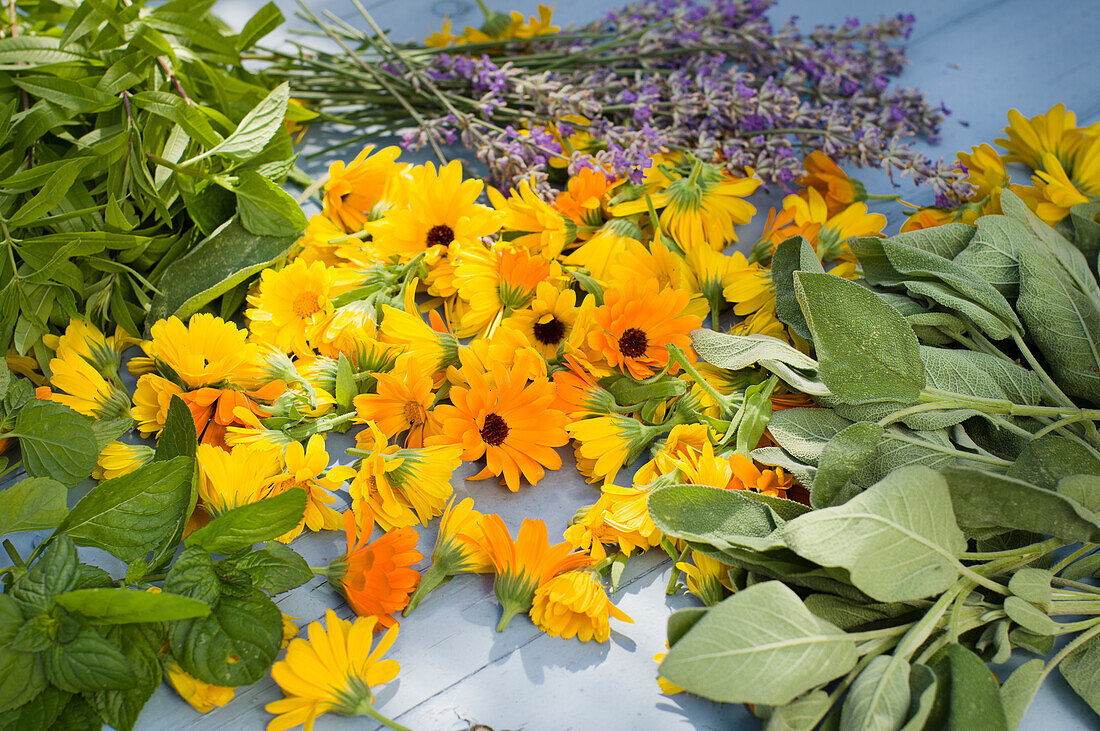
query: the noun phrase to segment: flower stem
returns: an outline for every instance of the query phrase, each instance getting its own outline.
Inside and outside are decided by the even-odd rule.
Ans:
[[[361,706],[358,710],[360,715],[367,716],[382,724],[387,727],[396,731],[411,731],[410,729],[383,715],[379,712],[370,704],[366,703]]]

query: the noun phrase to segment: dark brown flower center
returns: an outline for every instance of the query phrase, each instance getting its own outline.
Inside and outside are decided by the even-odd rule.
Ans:
[[[560,320],[553,316],[548,322],[536,322],[533,326],[533,333],[536,339],[541,343],[545,345],[556,345],[561,342],[565,334],[565,324]]]
[[[443,224],[432,227],[428,232],[427,237],[427,245],[432,246],[441,245],[445,246],[451,243],[454,239],[454,233],[450,226]]]
[[[480,433],[485,443],[491,446],[500,446],[509,434],[509,427],[503,418],[495,413],[490,413],[485,417],[483,426]]]
[[[648,347],[648,339],[645,333],[641,330],[637,328],[628,328],[620,337],[618,341],[619,350],[624,356],[632,358],[637,358],[644,355]]]

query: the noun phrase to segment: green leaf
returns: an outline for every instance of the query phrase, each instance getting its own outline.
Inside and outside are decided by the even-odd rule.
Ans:
[[[832,393],[849,404],[880,400],[915,401],[924,387],[924,369],[919,353],[919,344],[913,330],[899,313],[868,290],[852,282],[827,274],[796,272],[794,276],[797,297],[813,335],[822,380]]]
[[[95,588],[75,590],[56,595],[53,600],[70,612],[86,619],[91,625],[157,622],[206,616],[209,612],[209,606],[201,601],[169,593],[157,593],[117,588]]]
[[[255,172],[243,170],[237,176],[237,180],[232,189],[237,195],[237,210],[242,224],[249,231],[255,234],[269,236],[297,236],[305,229],[308,222],[304,213],[298,203],[278,185],[269,179]]]
[[[232,509],[220,515],[208,524],[190,534],[185,541],[185,545],[200,547],[212,553],[229,554],[248,548],[260,542],[271,540],[289,531],[301,522],[306,504],[306,494],[302,488],[292,488],[283,493]]]
[[[1100,515],[1100,477],[1090,474],[1080,474],[1063,477],[1056,486],[1056,492],[1072,499],[1091,512]]]
[[[119,690],[133,687],[137,680],[132,667],[119,648],[91,627],[82,627],[72,641],[54,644],[44,655],[47,676],[52,683],[63,690],[74,693],[102,690]]]
[[[1004,602],[1004,610],[1011,620],[1033,634],[1042,635],[1054,635],[1058,633],[1059,625],[1055,622],[1044,612],[1040,610],[1030,603],[1016,596],[1008,596]]]
[[[45,613],[29,618],[20,629],[11,642],[11,648],[17,651],[31,653],[38,653],[48,648],[52,643],[57,630],[57,621]]]
[[[79,544],[97,547],[110,552],[122,561],[129,562],[154,550],[170,535],[190,501],[195,469],[194,458],[180,456],[167,461],[149,463],[126,475],[105,481],[94,488],[76,504],[60,527]]]
[[[1043,660],[1037,658],[1028,661],[1019,666],[1005,681],[1000,688],[1000,694],[1005,713],[1007,728],[1013,730],[1018,727],[1027,709],[1037,692],[1045,676],[1045,664]]]
[[[959,564],[957,558],[966,549],[966,539],[956,525],[947,484],[938,474],[924,467],[910,467],[898,470],[843,505],[808,513],[788,523],[779,530],[779,535],[796,554],[821,565],[848,569],[853,585],[876,600],[889,602],[924,598],[947,590],[958,577]]]
[[[673,612],[668,619],[666,627],[668,646],[672,647],[709,611],[709,607],[688,607]]]
[[[1094,636],[1071,652],[1059,665],[1059,671],[1073,689],[1096,713],[1100,715],[1100,636]]]
[[[797,300],[793,276],[795,271],[825,272],[812,246],[800,235],[781,242],[776,248],[772,256],[771,271],[772,280],[775,291],[777,317],[808,342],[812,337],[811,332]]]
[[[840,727],[841,731],[894,731],[902,726],[908,714],[910,703],[910,665],[906,660],[887,655],[879,655],[872,660],[855,679],[850,688],[842,709]]]
[[[68,701],[54,724],[47,729],[47,731],[99,731],[102,727],[102,722],[83,695],[73,694],[68,697]]]
[[[172,121],[177,124],[192,138],[205,147],[213,147],[223,140],[213,128],[202,113],[188,104],[176,94],[165,91],[144,91],[134,95],[131,101],[135,106]]]
[[[937,676],[925,665],[916,664],[911,667],[910,676],[910,706],[907,716],[907,720],[901,731],[920,731],[926,727],[926,723],[933,710],[937,694],[938,686]]]
[[[1098,257],[1100,253],[1100,200],[1077,204],[1070,210],[1070,219],[1074,228],[1074,245],[1082,252],[1086,261],[1093,271],[1097,271]]]
[[[358,393],[358,388],[355,378],[355,372],[346,356],[342,352],[337,362],[335,390],[336,402],[342,412],[350,411],[353,407],[353,399]],[[622,403],[633,403],[633,401],[622,401]]]
[[[818,508],[828,507],[842,503],[843,489],[853,474],[865,466],[876,453],[884,434],[884,428],[876,423],[862,421],[854,423],[838,432],[825,446],[818,461],[818,469],[811,488],[811,504]]]
[[[1050,535],[1071,542],[1100,542],[1100,518],[1070,498],[1023,481],[973,468],[956,466],[945,469],[941,473],[948,483],[953,507],[960,526],[969,534],[994,530],[1002,532],[1014,529]]]
[[[817,726],[821,719],[829,710],[832,706],[828,694],[821,690],[816,690],[806,694],[786,705],[773,709],[764,727],[765,731],[809,731]]]
[[[289,547],[281,543],[272,541],[264,548],[252,551],[239,558],[233,559],[224,559],[234,568],[248,574],[251,578],[253,586],[270,595],[275,595],[295,588],[311,580],[314,574],[302,557]]]
[[[1100,476],[1100,460],[1087,448],[1078,442],[1069,440],[1055,434],[1048,434],[1030,441],[1007,472],[1008,476],[1028,482],[1048,490],[1055,490],[1060,481],[1065,477],[1078,474]]]
[[[67,490],[60,482],[47,478],[28,478],[8,487],[0,493],[0,535],[24,531],[50,529],[55,528],[65,516],[67,512],[66,502]]]
[[[133,669],[138,681],[134,687],[126,690],[104,690],[87,693],[84,697],[101,719],[118,731],[132,731],[143,708],[160,684],[162,675],[159,657],[159,642],[154,646],[150,640],[150,633],[134,626],[120,626],[110,628],[108,637],[119,646]]]
[[[6,645],[0,647],[0,712],[5,712],[23,705],[31,701],[48,687],[42,655],[19,652]]]
[[[161,292],[153,300],[147,322],[153,322],[174,315],[185,320],[199,309],[284,256],[296,242],[296,236],[258,236],[247,231],[236,219],[231,219],[184,256],[166,267],[160,281]]]
[[[1003,215],[986,215],[976,221],[976,231],[969,245],[954,258],[955,263],[973,272],[978,277],[988,282],[1008,300],[1013,301],[1017,298],[1019,290],[1019,251],[1027,245],[1028,232],[1024,226],[1015,220]]]
[[[1052,575],[1049,570],[1029,567],[1018,570],[1011,576],[1008,587],[1010,592],[1020,598],[1047,610],[1052,599],[1051,581]]]
[[[82,60],[84,56],[72,50],[62,50],[56,37],[19,35],[0,39],[0,70],[7,71]]]
[[[236,41],[237,50],[242,53],[253,46],[262,38],[279,26],[285,20],[283,15],[274,2],[268,2],[257,11],[245,24]]]
[[[165,420],[165,425],[157,441],[153,461],[166,461],[178,456],[194,457],[197,451],[197,439],[194,419],[190,410],[184,401],[174,394],[171,399]]]
[[[53,725],[62,714],[73,695],[47,684],[45,687],[35,686],[42,691],[32,699],[16,708],[0,714],[0,725],[7,731],[18,731],[22,729],[53,728]],[[41,658],[37,663],[42,683],[46,683],[44,673],[41,669]]]
[[[167,575],[164,586],[164,591],[201,601],[212,606],[221,594],[221,584],[210,555],[199,547],[191,547],[185,549],[173,564]]]
[[[243,596],[222,595],[209,617],[173,622],[169,630],[169,640],[172,653],[186,672],[206,682],[224,686],[248,685],[263,678],[277,655],[282,638],[282,621],[280,612],[267,596],[256,589]]]
[[[17,603],[25,616],[31,616],[45,612],[52,608],[53,596],[73,589],[77,579],[78,563],[76,550],[72,540],[66,535],[62,534],[57,536],[30,569],[16,580],[11,589],[10,595]]]
[[[743,491],[726,490],[702,485],[675,484],[653,490],[648,496],[648,507],[651,518],[660,530],[672,537],[711,546],[720,551],[735,545],[760,551],[784,545],[771,534],[785,521],[767,505],[747,497]]]
[[[773,413],[768,425],[768,430],[775,442],[797,459],[816,465],[827,443],[840,432],[852,424],[850,420],[838,416],[834,410],[822,408],[794,408],[781,410]]]
[[[995,731],[1008,728],[996,679],[994,675],[977,655],[961,645],[953,643],[930,665],[939,678],[942,696],[936,704],[942,706],[933,711],[933,717],[929,722],[931,728],[976,729]],[[942,722],[937,723],[936,715],[943,717]]]
[[[746,588],[713,607],[672,648],[658,670],[662,676],[691,692],[715,701],[759,703],[781,707],[807,691],[845,674],[855,665],[858,656],[855,642],[837,628],[809,612],[795,593],[779,582],[769,581]]]
[[[817,378],[818,363],[781,340],[765,335],[742,336],[722,333],[707,329],[696,329],[691,334],[693,346],[702,359],[718,367],[730,370],[739,370],[757,365],[776,375],[786,383],[804,393],[815,395],[826,395],[829,391]]]
[[[864,599],[854,600],[830,594],[810,594],[804,601],[808,609],[821,618],[847,631],[857,629],[878,622],[894,619],[913,612],[921,605],[917,603],[877,603],[869,602]]]
[[[33,477],[52,478],[68,486],[74,485],[89,476],[98,456],[94,433],[90,420],[65,406],[51,401],[35,400],[29,402],[20,410],[15,423],[14,434],[19,437],[26,472]]]
[[[16,76],[11,81],[34,98],[44,99],[79,114],[99,112],[105,111],[121,104],[121,99],[75,80],[51,76]]]
[[[267,143],[282,127],[289,98],[289,85],[285,82],[273,90],[255,107],[244,117],[232,134],[220,143],[196,159],[200,159],[216,154],[228,157],[240,161],[247,161],[262,152]]]

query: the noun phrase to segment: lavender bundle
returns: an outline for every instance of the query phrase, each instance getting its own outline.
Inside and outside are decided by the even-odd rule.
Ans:
[[[906,62],[901,42],[912,32],[913,15],[901,15],[865,24],[850,18],[840,26],[819,26],[806,35],[792,19],[777,29],[766,16],[774,0],[641,0],[588,25],[551,34],[438,48],[392,42],[357,1],[368,28],[361,31],[328,14],[326,22],[307,10],[305,16],[341,47],[341,54],[301,46],[297,55],[283,55],[272,72],[290,79],[296,97],[318,106],[327,118],[370,128],[362,137],[402,132],[407,148],[463,143],[488,166],[492,182],[505,190],[523,180],[544,191],[556,169],[571,174],[586,166],[640,181],[654,154],[681,151],[721,163],[737,174],[750,167],[765,181],[786,184],[800,176],[803,156],[820,149],[837,162],[887,169],[891,176],[909,176],[917,184],[932,183],[939,202],[956,202],[969,192],[963,176],[948,163],[931,161],[908,144],[915,136],[934,139],[948,110],[930,104],[920,91],[890,86]]]

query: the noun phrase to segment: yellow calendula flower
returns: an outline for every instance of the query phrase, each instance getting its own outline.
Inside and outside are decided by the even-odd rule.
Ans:
[[[648,426],[630,417],[614,414],[576,421],[566,426],[566,430],[576,443],[575,449],[578,457],[578,467],[586,477],[588,482],[612,483],[619,471],[633,462],[653,439],[663,431],[660,427]],[[587,464],[581,463],[580,459],[591,461]]]
[[[277,539],[287,544],[307,527],[312,531],[333,530],[342,526],[342,516],[331,506],[335,501],[334,492],[355,475],[354,469],[346,466],[334,466],[328,469],[329,455],[325,448],[324,435],[315,434],[310,437],[306,446],[296,441],[291,442],[282,453],[286,471],[270,478],[271,494],[277,494],[293,488],[301,488],[306,492],[307,502],[302,522],[295,528]]]
[[[1003,159],[989,143],[971,147],[970,152],[959,152],[957,156],[958,161],[967,171],[967,180],[975,189],[970,200],[990,199],[987,213],[1000,213],[999,199],[1001,190],[1008,185],[1009,178]]]
[[[226,706],[234,697],[236,687],[219,686],[204,682],[186,673],[173,658],[166,663],[165,670],[169,681],[178,694],[199,713],[208,713],[216,707]]]
[[[271,480],[280,470],[279,460],[268,450],[254,448],[249,445],[239,445],[228,451],[206,444],[200,444],[196,455],[199,469],[198,494],[204,508],[213,518],[231,509],[256,502],[271,495]]]
[[[173,396],[182,396],[184,390],[174,383],[156,374],[150,373],[141,376],[138,380],[133,396],[134,405],[130,410],[130,414],[142,436],[158,435],[164,427],[168,410]]]
[[[683,692],[683,688],[670,682],[662,676],[658,676],[658,684],[662,693],[666,695],[673,695]],[[659,664],[664,660],[668,653],[662,652],[654,655],[653,660]],[[668,644],[666,640],[666,651],[668,648]]]
[[[1051,154],[1067,172],[1073,173],[1073,151],[1083,136],[1082,131],[1077,128],[1075,114],[1060,103],[1052,107],[1048,112],[1027,119],[1016,108],[1008,112],[1009,125],[1003,130],[1007,138],[996,139],[996,143],[1008,151],[1004,161],[1024,163],[1033,169],[1048,169],[1043,159],[1044,154]]]
[[[407,351],[415,353],[421,365],[433,374],[443,372],[448,366],[458,364],[459,344],[457,338],[447,330],[441,319],[435,314],[434,327],[426,322],[418,315],[384,305],[380,338],[383,342],[405,347]]]
[[[297,243],[299,250],[295,258],[303,261],[308,264],[319,261],[328,266],[336,266],[345,262],[336,252],[347,236],[343,227],[326,216],[320,214],[316,214],[310,217],[305,231]]]
[[[206,313],[199,313],[192,316],[186,325],[175,316],[154,323],[150,329],[151,339],[142,345],[147,355],[170,370],[187,389],[197,389],[206,386],[218,387],[227,385],[250,388],[257,374],[258,347],[246,341],[248,333],[232,323]]]
[[[729,282],[722,292],[727,301],[734,304],[734,313],[740,316],[745,316],[762,309],[775,309],[775,292],[770,269],[765,268],[754,262],[750,264],[740,252],[736,252],[729,257],[734,261],[728,274]]]
[[[299,258],[280,270],[267,269],[263,271],[256,291],[248,296],[249,309],[245,312],[254,340],[268,344],[286,353],[292,352],[302,355],[313,353],[308,342],[317,338],[317,331],[326,321],[327,317],[333,310],[332,299],[334,295],[335,271],[318,260],[309,265]]]
[[[96,368],[74,350],[60,349],[50,363],[52,374],[50,379],[51,389],[50,400],[63,404],[82,414],[98,419],[125,416],[129,409],[129,395],[115,372],[113,379],[104,378]]]
[[[1078,146],[1072,177],[1052,153],[1044,153],[1041,159],[1043,169],[1038,169],[1032,177],[1034,188],[1028,189],[1017,186],[1011,186],[1047,224],[1053,226],[1067,216],[1073,207],[1100,197],[1100,138],[1090,137],[1085,144]]]
[[[535,193],[527,181],[522,181],[518,190],[512,189],[508,198],[492,187],[487,189],[488,196],[495,210],[503,214],[502,227],[509,232],[520,233],[509,241],[514,245],[524,247],[533,254],[549,259],[557,257],[565,246],[567,236],[565,218]]]
[[[373,303],[366,301],[356,301],[338,308],[317,320],[315,325],[306,333],[309,344],[321,355],[336,359],[343,355],[351,359],[361,350],[373,350],[379,348]]]
[[[325,626],[318,622],[310,622],[307,639],[297,638],[290,641],[285,658],[272,665],[271,676],[284,692],[285,698],[265,704],[265,710],[277,716],[267,726],[267,731],[282,731],[301,725],[310,731],[317,717],[327,711],[347,716],[368,716],[393,728],[399,728],[373,708],[373,689],[390,681],[398,674],[400,667],[395,660],[381,658],[397,638],[398,626],[390,627],[372,649],[373,634],[378,621],[376,617],[356,617],[353,622],[340,619],[332,609],[326,611]]]
[[[609,288],[620,289],[637,280],[654,281],[662,288],[671,288],[694,292],[698,292],[698,281],[682,255],[672,250],[664,241],[658,232],[648,246],[633,240],[627,240],[621,250],[611,258],[607,267],[604,284]]]
[[[650,517],[647,506],[647,501],[650,490],[649,486],[637,485],[626,487],[608,483],[601,486],[601,495],[595,504],[580,512],[563,536],[575,547],[589,550],[594,559],[601,560],[607,556],[605,545],[616,545],[619,552],[629,555],[635,550],[645,551],[660,544],[663,536]]]
[[[424,43],[427,47],[436,48],[443,48],[456,43],[461,39],[461,36],[454,35],[452,32],[453,21],[449,20],[449,16],[445,16],[441,29],[432,33],[424,39]]]
[[[396,162],[400,152],[399,148],[390,146],[375,152],[374,146],[367,146],[349,163],[337,160],[330,165],[328,178],[324,190],[323,215],[332,221],[340,224],[346,233],[354,233],[360,231],[368,221],[371,211],[377,206],[394,201],[399,181],[408,166]]]
[[[455,333],[460,337],[468,337],[480,333],[491,334],[502,317],[526,306],[534,296],[539,283],[548,281],[555,275],[558,265],[531,253],[526,249],[498,243],[489,248],[476,244],[464,248],[454,259],[454,279],[459,297],[465,301],[460,318],[451,318],[452,323],[457,321]]]
[[[353,509],[358,516],[373,514],[374,519],[383,530],[420,524],[425,525],[433,518],[441,514],[453,491],[451,476],[461,463],[461,447],[449,445],[402,449],[388,444],[385,434],[371,421],[357,436],[355,448],[348,450],[349,454],[360,458],[349,489],[353,502]]]
[[[659,448],[652,453],[652,458],[637,471],[634,477],[635,484],[647,485],[662,475],[670,473],[676,468],[678,461],[685,459],[688,455],[701,452],[704,445],[711,443],[709,426],[696,422],[695,424],[682,424],[674,426]],[[722,389],[721,385],[707,378],[723,394],[730,392]],[[701,363],[695,367],[706,376],[706,371],[700,366],[709,366],[705,363]]]
[[[783,202],[783,209],[775,218],[763,236],[772,243],[772,248],[790,237],[801,235],[812,245],[822,262],[853,257],[845,242],[848,238],[859,236],[882,237],[887,219],[881,214],[868,212],[866,204],[861,202],[854,203],[832,215],[824,198],[815,188],[809,188],[798,194],[788,195]]]
[[[114,336],[106,337],[94,324],[78,318],[71,318],[64,333],[59,336],[48,335],[43,336],[43,343],[52,349],[60,357],[63,353],[77,355],[84,359],[106,378],[117,377],[121,362],[120,352],[138,341],[129,337],[119,328]]]
[[[91,476],[98,481],[106,480],[125,475],[152,461],[154,453],[153,449],[145,445],[137,445],[114,441],[101,450]]]
[[[403,263],[422,253],[430,272],[425,282],[431,295],[445,297],[456,293],[452,256],[464,247],[476,244],[480,238],[493,234],[500,228],[503,215],[477,202],[485,183],[472,179],[464,180],[460,161],[453,161],[437,169],[432,162],[411,169],[401,186],[408,204],[387,210],[381,219],[368,225],[378,251],[384,257],[398,257]]]
[[[398,357],[393,370],[388,373],[379,373],[374,376],[376,383],[375,393],[356,395],[353,400],[359,423],[374,422],[377,428],[389,439],[407,431],[406,446],[422,447],[428,412],[435,401],[434,384],[431,373],[422,368],[416,355],[408,352]]]
[[[571,289],[559,289],[548,281],[538,282],[534,296],[527,307],[513,312],[502,324],[506,328],[523,332],[529,342],[546,361],[556,361],[559,357],[559,349],[570,337],[579,312],[575,291]]]
[[[566,638],[576,637],[583,642],[594,640],[605,643],[610,637],[609,617],[633,624],[632,619],[609,600],[603,587],[591,571],[575,570],[562,573],[539,586],[536,590],[530,613],[531,619],[538,628],[550,636]]]
[[[595,279],[602,283],[609,280],[613,265],[617,262],[628,252],[642,246],[639,240],[643,234],[632,220],[623,219],[610,221],[603,225],[585,242],[563,259],[564,265],[583,268]]]
[[[472,498],[466,498],[456,504],[453,497],[442,516],[435,544],[431,556],[432,564],[422,576],[416,590],[411,597],[404,613],[406,616],[418,606],[425,596],[449,578],[461,573],[488,573],[494,570],[493,564],[483,547],[484,535],[480,525],[482,514],[473,508],[474,502]]]
[[[691,555],[691,562],[676,562],[676,568],[683,572],[686,578],[688,590],[707,606],[713,606],[723,600],[726,596],[729,583],[728,575],[729,567],[717,560],[697,551],[692,550]]]

